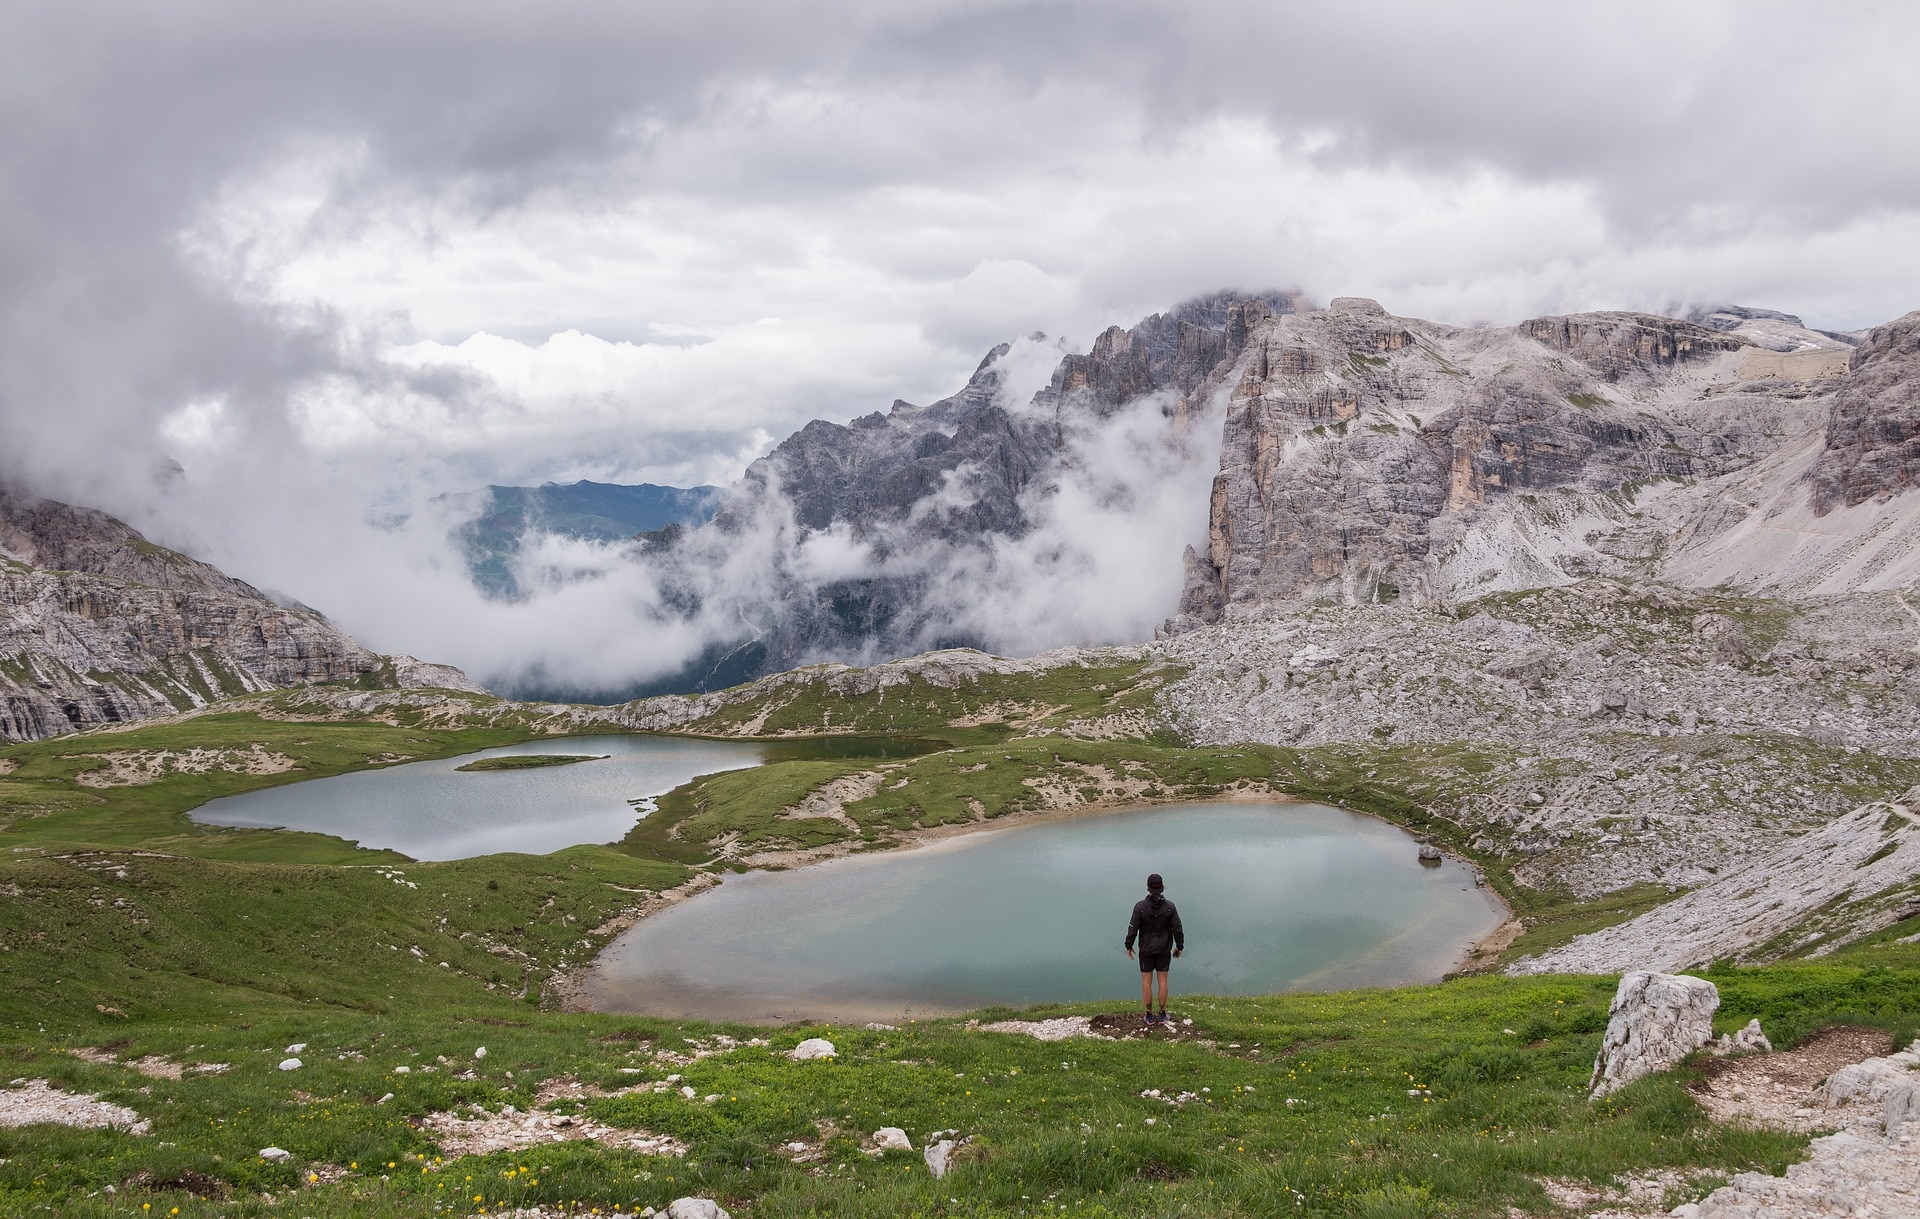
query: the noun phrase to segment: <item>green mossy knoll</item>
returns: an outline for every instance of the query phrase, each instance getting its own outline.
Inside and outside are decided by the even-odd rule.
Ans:
[[[460,772],[512,771],[562,766],[597,760],[604,760],[610,755],[530,754],[483,758],[454,768]]]

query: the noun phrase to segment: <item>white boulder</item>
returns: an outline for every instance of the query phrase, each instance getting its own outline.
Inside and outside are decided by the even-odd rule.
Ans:
[[[927,1146],[923,1153],[923,1158],[932,1175],[937,1179],[944,1178],[950,1167],[952,1155],[957,1145],[952,1139],[944,1139]]]
[[[1720,1002],[1716,986],[1702,978],[1635,970],[1623,975],[1610,1008],[1609,1024],[1590,1079],[1593,1096],[1602,1096],[1645,1076],[1671,1068],[1688,1055],[1713,1040],[1712,1017]]]
[[[1771,1052],[1773,1048],[1770,1041],[1765,1035],[1757,1018],[1749,1021],[1747,1025],[1733,1034],[1723,1034],[1714,1041],[1710,1048],[1710,1053],[1721,1056],[1737,1053],[1758,1052]]]
[[[303,1064],[301,1059],[297,1057],[290,1057],[282,1060],[278,1065],[278,1069],[282,1071],[291,1071],[301,1069]]]
[[[876,1131],[873,1137],[874,1145],[881,1150],[892,1150],[909,1151],[913,1150],[910,1140],[903,1129],[895,1127],[885,1127]]]
[[[789,1052],[789,1057],[796,1061],[806,1061],[834,1057],[838,1053],[832,1041],[822,1038],[809,1038],[801,1042]]]
[[[665,1213],[668,1219],[732,1219],[729,1213],[711,1199],[684,1197],[671,1202]]]
[[[473,1057],[477,1060],[485,1059],[488,1052],[486,1046],[480,1046],[475,1051]]]
[[[307,1047],[307,1043],[301,1042],[288,1045],[285,1052],[291,1055],[303,1052]]]
[[[1915,1073],[1920,1067],[1920,1040],[1906,1049],[1889,1056],[1870,1059],[1843,1067],[1833,1073],[1815,1093],[1816,1099],[1827,1109],[1880,1106],[1882,1128],[1890,1135],[1904,1122],[1920,1119],[1920,1079]]]
[[[271,1162],[281,1162],[289,1159],[292,1154],[288,1151],[274,1146],[270,1146],[259,1150],[258,1154],[261,1159]]]

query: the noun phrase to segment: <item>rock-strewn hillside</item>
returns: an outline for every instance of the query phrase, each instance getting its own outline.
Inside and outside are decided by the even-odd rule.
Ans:
[[[202,705],[252,691],[332,681],[362,680],[374,684],[471,685],[455,669],[373,654],[309,608],[284,606],[213,567],[149,542],[136,531],[105,513],[0,491],[0,739],[35,739],[102,724],[136,720]]]

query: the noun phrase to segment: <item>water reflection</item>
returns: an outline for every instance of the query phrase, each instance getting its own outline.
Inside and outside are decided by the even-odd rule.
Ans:
[[[1188,929],[1189,951],[1174,967],[1176,992],[1238,993],[1404,984],[1437,979],[1505,916],[1499,904],[1454,860],[1423,869],[1414,840],[1396,827],[1344,810],[1309,804],[1210,803],[1147,809],[1034,823],[954,837],[911,851],[852,857],[794,871],[729,876],[718,889],[649,918],[610,946],[587,982],[588,999],[601,1010],[746,1021],[797,1019],[877,1020],[1003,1005],[1109,998],[1137,1002],[1137,973],[1119,950],[1128,912],[1150,870],[1162,872]]]

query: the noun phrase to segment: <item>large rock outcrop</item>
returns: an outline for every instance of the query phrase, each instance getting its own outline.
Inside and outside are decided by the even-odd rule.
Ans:
[[[1851,507],[1911,490],[1920,478],[1920,310],[1871,330],[1852,354],[1847,382],[1834,397],[1827,426],[1824,449],[1812,473],[1815,511],[1822,515],[1839,506]]]
[[[321,682],[360,681],[383,685],[466,683],[458,671],[405,658],[393,663],[358,644],[312,609],[282,604],[211,566],[150,542],[123,522],[96,511],[0,490],[0,739],[25,740],[184,710],[249,692]]]
[[[1589,1083],[1595,1097],[1617,1090],[1636,1080],[1670,1068],[1713,1040],[1712,1018],[1720,1003],[1717,988],[1704,978],[1633,970],[1622,977],[1610,1008],[1609,1023]]]

